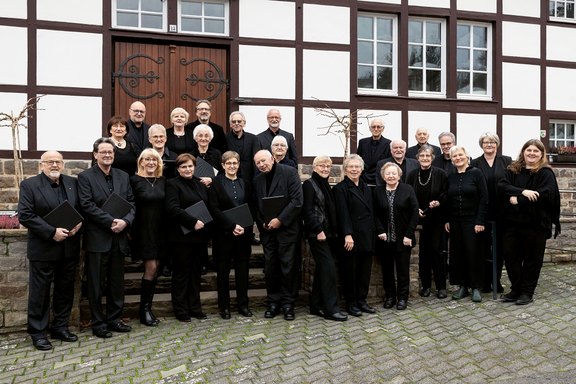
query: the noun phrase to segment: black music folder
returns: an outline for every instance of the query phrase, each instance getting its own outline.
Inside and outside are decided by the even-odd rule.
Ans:
[[[191,216],[203,222],[205,225],[211,222],[213,219],[206,205],[202,199],[200,201],[185,209],[185,212]],[[188,234],[193,230],[181,225],[181,228],[184,234]]]
[[[213,178],[217,173],[217,170],[210,164],[203,159],[199,157],[196,157],[196,164],[194,172],[194,176],[199,177],[197,178],[204,177],[209,177]]]
[[[72,229],[78,224],[83,221],[83,218],[79,212],[66,200],[55,208],[50,212],[42,218],[47,222],[47,223],[57,228],[64,228],[70,231]]]
[[[105,202],[102,206],[101,209],[108,213],[116,219],[121,219],[129,213],[134,206],[129,202],[113,191],[112,193]]]
[[[264,219],[265,224],[268,224],[273,218],[277,218],[281,212],[287,204],[288,200],[283,194],[278,196],[264,197],[261,200],[262,212]]]
[[[222,212],[228,219],[244,228],[252,226],[254,222],[251,212],[247,203],[235,207]]]

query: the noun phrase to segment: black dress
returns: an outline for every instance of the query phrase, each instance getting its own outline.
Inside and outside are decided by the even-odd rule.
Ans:
[[[126,145],[124,148],[120,148],[114,145],[114,159],[112,167],[122,170],[130,176],[135,175],[137,168],[137,158],[138,158],[136,146],[132,143],[126,140]]]
[[[136,212],[135,219],[132,227],[133,251],[133,255],[142,260],[156,260],[161,259],[164,248],[165,206],[165,178],[161,176],[157,178],[151,177],[144,177],[137,175],[132,175],[130,181],[135,198]]]

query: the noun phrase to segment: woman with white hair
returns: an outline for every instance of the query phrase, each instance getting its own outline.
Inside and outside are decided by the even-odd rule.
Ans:
[[[274,157],[275,162],[281,164],[287,165],[296,168],[298,168],[297,164],[291,159],[287,156],[288,148],[288,144],[286,138],[280,135],[276,135],[272,141],[271,146],[271,151]]]
[[[170,119],[172,126],[166,130],[167,141],[166,142],[166,147],[177,155],[184,153],[190,153],[197,145],[193,137],[192,130],[184,128],[189,118],[189,113],[184,108],[178,107],[171,110]]]
[[[222,172],[221,157],[221,152],[209,145],[214,137],[214,134],[211,127],[205,124],[200,124],[194,128],[193,137],[197,144],[197,148],[193,149],[190,153],[197,158],[200,158],[212,166],[218,172]],[[216,174],[212,175],[200,175],[199,178],[204,185],[209,186]]]

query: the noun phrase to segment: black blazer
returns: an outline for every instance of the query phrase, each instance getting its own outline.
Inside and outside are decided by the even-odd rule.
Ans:
[[[135,216],[135,207],[125,216],[121,218],[115,218],[101,208],[111,193],[109,190],[104,174],[96,164],[78,175],[78,183],[80,202],[85,220],[83,242],[83,248],[89,252],[106,252],[110,250],[112,246],[112,241],[114,237],[118,238],[120,249],[124,252],[128,252],[129,248],[127,234]],[[114,188],[114,192],[129,202],[134,204],[134,197],[130,184],[128,174],[118,169],[112,168],[110,172]],[[121,219],[127,222],[127,228],[119,234],[113,233],[110,228],[114,219]]]
[[[213,132],[214,136],[210,143],[210,146],[216,149],[222,153],[228,150],[226,141],[225,132],[223,127],[209,120],[208,126],[210,126]],[[195,120],[185,126],[185,129],[189,129],[192,133],[192,138],[195,127],[201,124],[199,120]],[[194,145],[197,146],[195,142],[194,141]]]
[[[405,172],[403,168],[403,170],[401,178],[401,182],[405,182],[408,174],[410,174],[414,170],[419,168],[420,166],[417,160],[410,158],[405,157],[404,161],[405,167]],[[375,174],[376,176],[376,186],[381,186],[385,185],[384,181],[380,175],[381,168],[388,162],[392,162],[400,166],[402,166],[396,162],[393,157],[392,157],[381,160],[377,162]]]
[[[271,152],[271,147],[272,141],[276,135],[281,135],[281,136],[285,137],[288,145],[288,151],[287,155],[289,159],[293,160],[298,165],[298,154],[296,145],[294,137],[292,133],[279,129],[277,134],[275,135],[268,127],[267,129],[257,135],[258,141],[259,139],[261,149],[265,149]]]
[[[245,131],[240,139],[237,136],[234,132],[231,131],[226,134],[226,140],[228,149],[237,152],[240,157],[240,166],[238,175],[251,183],[255,174],[255,167],[253,158],[257,151],[261,149],[259,140],[256,135]]]
[[[209,202],[209,208],[214,220],[215,225],[213,230],[222,232],[225,234],[231,234],[237,224],[228,219],[223,212],[224,211],[235,207],[234,203],[226,191],[224,184],[226,176],[223,174],[219,174],[213,181],[208,190]],[[251,184],[238,176],[237,182],[244,187],[245,201],[240,203],[248,203],[254,217],[254,212],[252,208],[252,189]],[[244,234],[252,234],[253,230],[251,225],[250,227],[246,228]]]
[[[358,187],[347,177],[343,177],[345,178],[332,189],[335,197],[339,233],[342,238],[347,235],[352,235],[354,242],[354,246],[353,251],[364,252],[371,252],[374,250],[375,232],[375,225],[373,213],[372,191],[369,186],[361,180]]]
[[[433,209],[429,209],[424,220],[427,222],[431,221],[445,223],[447,220],[447,216],[446,207],[448,182],[446,173],[438,167],[432,166],[431,169],[430,184],[431,182],[430,191],[430,201],[436,200],[440,203],[439,207]],[[406,184],[411,185],[415,192],[418,200],[418,173],[420,168],[418,168],[409,173],[406,179]],[[420,207],[423,210],[429,207],[428,205]]]
[[[27,256],[30,261],[49,261],[79,256],[80,248],[80,233],[68,238],[61,242],[56,242],[53,238],[56,228],[45,222],[43,217],[59,205],[57,197],[47,176],[42,173],[21,182],[18,206],[18,214],[19,222],[28,229],[28,245]],[[63,185],[68,202],[81,213],[77,188],[77,180],[69,176],[62,175],[61,181]]]
[[[193,137],[192,129],[184,129],[185,134],[181,137],[176,136],[174,133],[174,127],[166,128],[166,136],[167,140],[165,145],[169,150],[177,155],[184,153],[191,153],[195,149],[197,149],[197,144]],[[183,143],[184,148],[176,148],[176,143],[182,145]]]
[[[363,173],[362,174],[362,179],[367,183],[373,185],[376,183],[376,170],[377,162],[380,160],[391,157],[391,153],[390,148],[391,140],[384,137],[380,138],[374,153],[372,153],[372,137],[360,139],[356,153],[363,158],[365,164]]]
[[[418,203],[415,193],[412,187],[408,184],[400,183],[397,187],[394,199],[394,219],[397,250],[400,251],[404,248],[403,239],[405,237],[412,239],[412,246],[416,245],[415,230],[419,220]],[[389,229],[389,223],[390,207],[388,199],[386,195],[386,186],[379,186],[374,189],[374,211],[376,226],[376,234],[388,233]]]
[[[418,142],[417,144],[408,148],[407,148],[405,156],[409,158],[417,159],[417,154],[422,145],[421,146]],[[434,156],[437,157],[442,155],[442,151],[441,151],[440,147],[428,143],[425,145],[428,145],[432,147]]]
[[[512,160],[510,156],[496,155],[493,164],[493,179],[489,180],[489,176],[491,175],[491,169],[483,155],[471,161],[470,165],[481,170],[487,182],[488,194],[488,209],[487,218],[490,220],[501,218],[504,214],[503,206],[505,208],[507,201],[499,201],[501,198],[498,193],[498,185],[499,181],[505,178],[507,167],[511,164]],[[489,185],[488,181],[492,181]]]

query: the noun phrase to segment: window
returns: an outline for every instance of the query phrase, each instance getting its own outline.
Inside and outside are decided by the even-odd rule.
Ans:
[[[431,95],[436,94],[441,95],[445,95],[445,48],[445,25],[443,21],[416,19],[410,19],[408,27],[408,88],[412,93],[417,92],[427,93]]]
[[[576,21],[575,16],[575,0],[549,0],[549,17],[552,18],[561,19],[564,21]]]
[[[458,23],[457,30],[457,90],[458,96],[491,96],[491,28],[486,25],[481,25],[469,23]]]
[[[363,93],[397,93],[397,63],[396,44],[397,39],[396,34],[397,27],[396,19],[392,17],[365,15],[358,16],[358,49],[357,82],[359,91]]]
[[[551,121],[549,125],[549,147],[552,152],[560,153],[559,149],[562,147],[576,147],[576,138],[575,133],[576,121]]]
[[[159,31],[166,31],[166,1],[156,0],[116,0],[112,3],[116,6],[113,12],[113,25],[117,27],[144,30]]]
[[[227,1],[221,0],[211,0],[207,1],[197,0],[179,0],[180,29],[181,32],[197,33],[219,35],[228,35],[228,21],[227,17],[228,11],[228,5]]]

